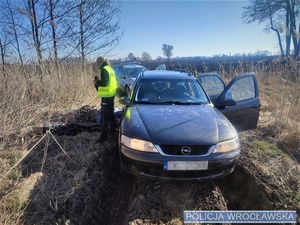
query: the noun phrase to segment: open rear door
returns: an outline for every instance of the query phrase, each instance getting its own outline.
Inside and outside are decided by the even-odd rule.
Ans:
[[[258,87],[257,81],[255,73],[246,73],[248,74],[243,74],[236,77],[229,83],[221,94],[217,98],[214,102],[215,107],[225,115],[231,122],[234,125],[238,132],[256,128],[259,116],[260,108],[260,103]],[[224,102],[231,99],[235,101],[237,105],[224,106]]]

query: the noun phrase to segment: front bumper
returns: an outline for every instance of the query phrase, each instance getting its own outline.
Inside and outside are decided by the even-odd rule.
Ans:
[[[201,180],[214,179],[222,177],[228,175],[233,172],[236,163],[240,155],[240,149],[235,150],[225,153],[213,153],[207,156],[165,156],[158,153],[149,153],[137,151],[130,149],[123,145],[121,145],[120,152],[120,159],[122,168],[132,174],[144,176],[149,178],[158,179],[185,180]],[[208,170],[164,170],[164,162],[169,162],[172,161],[208,161]]]

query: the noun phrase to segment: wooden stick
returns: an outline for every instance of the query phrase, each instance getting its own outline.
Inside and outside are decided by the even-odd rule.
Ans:
[[[6,172],[4,176],[0,179],[0,183],[15,167],[32,151],[45,137],[46,137],[47,133],[31,148],[15,165],[11,168],[11,169]]]

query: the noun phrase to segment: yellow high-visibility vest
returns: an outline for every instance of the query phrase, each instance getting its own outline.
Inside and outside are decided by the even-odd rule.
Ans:
[[[106,87],[100,86],[98,87],[98,91],[97,96],[100,97],[113,97],[115,95],[117,88],[117,84],[116,77],[114,71],[111,67],[107,65],[102,68],[104,69],[108,72],[109,76],[109,81],[107,86]]]

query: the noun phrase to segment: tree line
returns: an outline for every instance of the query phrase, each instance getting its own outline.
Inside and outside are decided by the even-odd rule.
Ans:
[[[137,60],[146,61],[151,61],[152,59],[152,58],[149,53],[145,52],[142,53],[141,58],[137,57],[136,57],[131,51],[125,59],[126,60],[133,61]],[[172,45],[164,44],[163,43],[162,49],[163,53],[167,58],[168,62],[174,53],[172,52],[174,48]],[[162,57],[159,57],[155,60],[158,60]]]
[[[88,57],[96,53],[100,53],[104,55],[116,46],[119,42],[122,36],[122,31],[120,27],[120,8],[118,0],[20,0],[16,1],[6,0],[0,1],[0,46],[1,64],[3,75],[5,77],[5,65],[12,63],[18,63],[23,67],[31,57],[36,60],[37,65],[40,76],[42,77],[44,69],[45,62],[51,62],[55,67],[59,77],[59,72],[58,68],[60,63],[69,58],[78,58],[84,72]],[[276,32],[278,43],[282,57],[287,56],[291,56],[298,57],[300,53],[300,25],[299,21],[300,7],[300,0],[249,0],[249,5],[245,7],[242,19],[247,23],[257,22],[266,24],[266,29]],[[172,56],[173,46],[165,44],[162,47],[163,53],[169,61]],[[145,51],[142,55],[142,59],[146,61],[151,60],[151,56]],[[131,52],[128,56],[129,59],[135,58]],[[24,68],[23,72],[26,77],[26,72]]]
[[[46,61],[54,64],[59,76],[58,65],[68,58],[79,58],[84,72],[88,57],[96,53],[105,54],[118,44],[122,35],[120,28],[120,19],[119,15],[120,11],[119,2],[116,0],[101,0],[97,1],[93,0],[20,0],[16,1],[6,0],[0,1],[0,25],[1,29],[0,36],[1,61],[3,74],[5,77],[5,65],[13,63],[20,63],[22,68],[31,57],[36,59],[37,67],[42,78],[44,65]],[[26,72],[23,69],[25,77]]]

